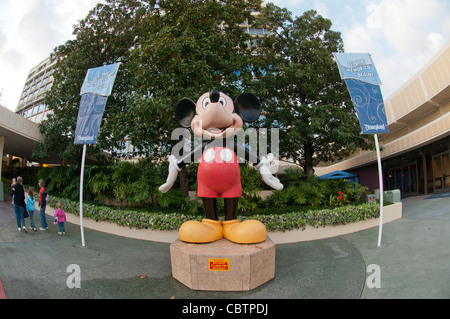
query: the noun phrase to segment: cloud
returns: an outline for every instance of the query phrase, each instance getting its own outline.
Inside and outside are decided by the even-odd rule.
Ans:
[[[88,11],[94,7],[98,1],[96,0],[73,1],[65,0],[14,0],[11,6],[11,15],[15,17],[11,22],[11,27],[8,31],[12,44],[24,51],[31,52],[40,60],[45,59],[53,48],[58,45],[62,44],[72,37],[73,26],[78,20],[82,19],[87,15]]]
[[[308,9],[315,9],[322,15],[332,20],[334,30],[341,32],[346,52],[371,52],[383,82],[382,90],[386,98],[423,67],[450,38],[450,3],[446,0],[348,0],[344,2],[331,0],[272,0],[277,6],[289,8],[294,16],[299,16]],[[85,18],[88,13],[97,3],[106,1],[88,0],[0,0],[2,2],[0,16],[0,89],[4,89],[2,101],[8,103],[8,108],[15,109],[27,75],[30,70],[49,55],[56,46],[64,43],[72,37],[73,26],[79,20]]]
[[[2,74],[0,81],[0,93],[3,88],[3,95],[0,101],[10,109],[15,109],[19,100],[22,89],[28,73],[31,69],[50,55],[54,48],[72,38],[73,27],[79,20],[84,19],[90,10],[99,2],[105,1],[91,0],[2,0],[2,13],[0,13],[0,70]]]
[[[367,52],[371,53],[383,83],[382,87],[384,98],[388,97],[398,89],[432,59],[435,54],[443,47],[450,37],[450,2],[446,0],[349,0],[345,1],[327,0],[315,0],[311,1],[299,0],[274,0],[273,2],[282,7],[288,7],[295,17],[301,15],[305,10],[314,9],[321,15],[330,19],[333,23],[333,30],[341,32],[346,52]]]
[[[22,1],[15,1],[11,9],[17,13],[14,14],[21,15],[17,21],[15,27],[12,31],[15,40],[13,45],[25,52],[32,52],[35,57],[42,60],[49,54],[49,49],[53,43],[62,41],[63,32],[54,27],[54,19],[53,8],[48,3],[44,2],[40,4],[35,1],[29,1],[26,7],[22,7]]]
[[[430,0],[426,1],[418,0],[404,0],[390,1],[384,0],[377,4],[372,4],[367,7],[367,27],[372,30],[381,32],[390,45],[394,46],[397,51],[405,53],[418,47],[418,42],[426,38],[430,31],[424,26],[429,25],[429,21],[439,18],[441,15],[438,10],[440,6],[438,1]]]
[[[450,12],[445,1],[433,0],[424,1],[420,0],[383,0],[370,2],[366,8],[366,20],[346,28],[342,31],[346,52],[367,52],[371,53],[383,83],[382,90],[386,98],[400,87],[407,81],[433,57],[439,49],[443,47],[450,36],[450,28],[446,27],[450,18]]]
[[[300,6],[304,4],[306,0],[268,0],[270,1],[265,1],[266,3],[270,3],[270,2],[282,8],[285,7],[291,8],[294,7]]]

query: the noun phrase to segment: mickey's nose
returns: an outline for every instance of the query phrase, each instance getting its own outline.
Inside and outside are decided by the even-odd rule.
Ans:
[[[217,103],[219,101],[220,97],[220,92],[218,90],[214,89],[210,92],[210,94],[209,95],[211,103]]]
[[[222,129],[226,128],[233,124],[233,120],[231,112],[226,109],[220,102],[219,104],[220,96],[220,92],[215,89],[213,89],[209,94],[210,101],[204,109],[201,115],[202,123],[202,129],[208,129],[215,128]]]

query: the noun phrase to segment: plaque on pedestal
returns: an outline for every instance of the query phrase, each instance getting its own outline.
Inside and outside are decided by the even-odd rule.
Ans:
[[[221,239],[212,243],[204,244],[191,244],[183,242],[179,239],[170,246],[172,273],[173,277],[188,287],[194,290],[215,291],[249,291],[269,281],[275,277],[275,245],[268,236],[265,242],[254,244],[244,245],[231,242],[225,239]]]

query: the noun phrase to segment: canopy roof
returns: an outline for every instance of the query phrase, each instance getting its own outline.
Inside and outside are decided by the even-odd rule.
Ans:
[[[358,177],[358,175],[350,173],[343,171],[336,171],[329,173],[318,177],[321,179],[349,179]]]

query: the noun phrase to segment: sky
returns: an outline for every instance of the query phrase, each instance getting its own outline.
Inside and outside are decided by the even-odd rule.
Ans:
[[[272,2],[281,7],[286,7],[294,17],[301,16],[304,11],[313,9],[333,22],[332,29],[341,33],[344,44],[345,52],[362,53],[370,53],[383,83],[381,89],[385,99],[392,95],[429,62],[444,46],[450,40],[450,1],[446,0],[296,0],[272,0],[266,2]],[[83,19],[96,4],[105,1],[89,0],[0,0],[0,104],[14,111],[17,106],[26,78],[30,70],[50,55],[54,48],[73,38],[73,27],[79,20]]]

